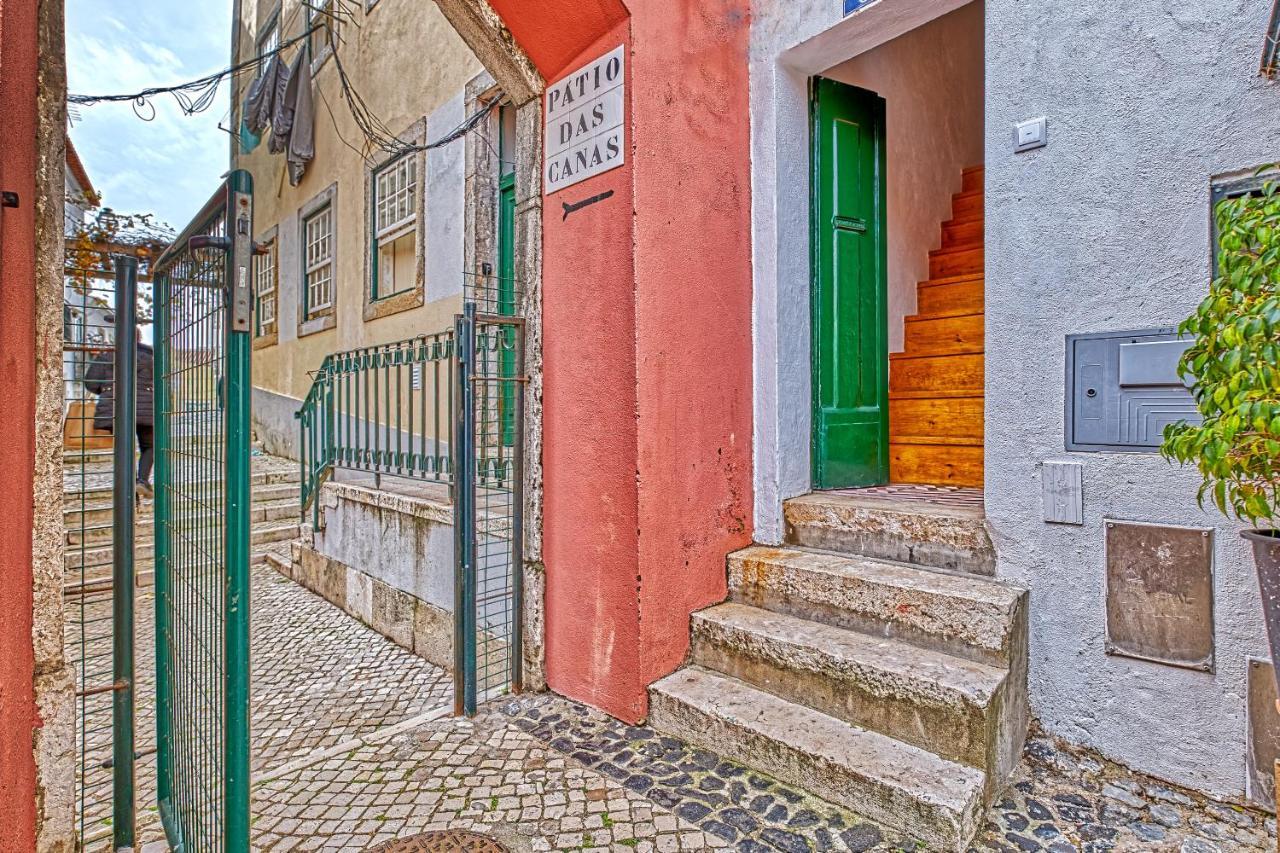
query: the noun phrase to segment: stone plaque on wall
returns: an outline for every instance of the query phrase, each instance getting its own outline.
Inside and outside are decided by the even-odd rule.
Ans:
[[[1277,710],[1277,688],[1274,669],[1269,660],[1250,658],[1248,672],[1248,705],[1247,796],[1250,801],[1268,810],[1275,811],[1275,762],[1280,756],[1280,714]]]
[[[1173,527],[1108,519],[1106,523],[1106,649],[1108,654],[1128,656],[1175,666],[1208,671],[1214,667],[1212,529]]]

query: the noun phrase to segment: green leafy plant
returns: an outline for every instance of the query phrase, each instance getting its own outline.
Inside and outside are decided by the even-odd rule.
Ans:
[[[1259,194],[1221,200],[1214,212],[1217,230],[1218,268],[1208,296],[1180,326],[1181,333],[1194,339],[1178,367],[1182,376],[1190,381],[1202,424],[1181,423],[1167,426],[1161,450],[1168,459],[1196,466],[1204,479],[1198,495],[1202,507],[1208,499],[1222,512],[1261,527],[1275,528],[1280,498],[1280,183],[1268,179]]]

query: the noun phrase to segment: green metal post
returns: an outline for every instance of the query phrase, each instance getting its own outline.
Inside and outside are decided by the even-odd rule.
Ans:
[[[120,255],[113,258],[115,277],[115,318],[113,460],[112,618],[113,634],[113,849],[133,847],[135,834],[135,793],[134,600],[135,482],[134,454],[136,423],[136,380],[137,372],[136,313],[137,258]]]
[[[225,353],[226,419],[226,500],[225,673],[225,826],[224,849],[227,853],[248,853],[250,829],[250,544],[251,352],[252,288],[250,271],[252,258],[252,179],[246,171],[236,170],[228,179],[227,231],[233,242],[227,259],[228,316]]]
[[[171,369],[169,312],[170,296],[169,274],[156,275],[154,287],[154,418],[155,483],[154,528],[155,545],[154,578],[156,693],[157,798],[162,822],[170,839],[180,837],[179,827],[172,814],[172,662],[169,639],[172,631],[170,602],[173,594],[171,571],[172,540],[170,527],[172,518],[171,490],[168,484],[172,483],[170,421],[172,402],[169,390]]]
[[[476,307],[474,302],[468,302],[456,322],[455,343],[459,390],[455,437],[455,613],[455,713],[472,716],[476,713],[477,699],[476,622],[475,499],[477,469],[475,454],[475,399]]]

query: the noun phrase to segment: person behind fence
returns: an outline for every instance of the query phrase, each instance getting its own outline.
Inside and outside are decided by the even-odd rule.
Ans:
[[[138,346],[136,381],[135,429],[140,452],[137,465],[136,490],[141,497],[152,498],[154,493],[150,481],[154,457],[153,442],[154,416],[153,411],[154,389],[154,364],[152,347],[139,341]],[[85,375],[85,387],[97,397],[94,427],[112,433],[114,424],[115,385],[114,380],[114,353],[110,349],[96,354]]]

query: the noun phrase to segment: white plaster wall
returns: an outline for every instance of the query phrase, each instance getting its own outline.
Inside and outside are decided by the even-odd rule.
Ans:
[[[462,294],[464,275],[465,175],[465,145],[461,141],[427,151],[427,173],[425,206],[425,298],[429,302]],[[427,140],[441,139],[465,120],[465,93],[461,90],[427,117]]]
[[[983,3],[978,0],[824,72],[823,76],[875,92],[886,100],[888,293],[889,348],[893,353],[903,350],[903,318],[916,312],[916,283],[929,278],[929,251],[940,247],[940,224],[951,217],[951,195],[960,191],[962,169],[983,163],[983,116]]]
[[[1097,1],[1043,4],[1012,0],[987,0],[987,315],[986,505],[999,553],[999,575],[1031,588],[1031,696],[1033,710],[1048,730],[1158,776],[1222,796],[1241,796],[1245,779],[1246,657],[1267,652],[1252,565],[1234,525],[1196,508],[1194,473],[1173,468],[1154,454],[1064,454],[1064,336],[1073,333],[1173,325],[1206,294],[1209,278],[1209,177],[1277,159],[1280,88],[1257,79],[1256,71],[1270,4],[1248,0],[1133,0],[1122,5]],[[1104,521],[1105,517],[1215,527],[1216,673],[1195,672],[1104,655]],[[1070,458],[1084,464],[1084,526],[1056,526],[1041,521],[1041,461]],[[1047,115],[1049,147],[1019,156],[1010,150],[1014,121]]]
[[[845,18],[837,0],[759,0],[754,4],[750,54],[754,298],[754,395],[755,525],[757,541],[776,544],[782,537],[782,501],[810,489],[809,262],[809,176],[807,79],[965,5],[965,0],[880,0]]]
[[[416,517],[405,513],[338,498],[336,505],[325,507],[326,527],[315,534],[314,547],[318,553],[347,565],[447,612],[453,611],[453,525]]]

